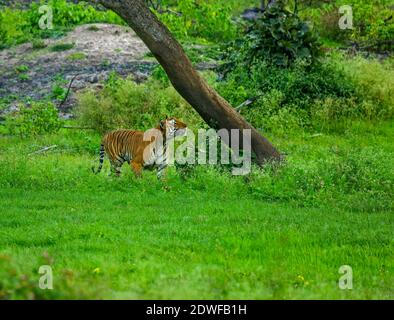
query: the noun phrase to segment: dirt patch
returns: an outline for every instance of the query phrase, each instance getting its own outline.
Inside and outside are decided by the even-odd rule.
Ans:
[[[17,101],[32,99],[37,100],[53,95],[53,87],[62,79],[69,81],[78,73],[78,77],[74,81],[70,98],[64,106],[66,112],[73,105],[75,92],[84,88],[98,86],[102,81],[107,79],[111,72],[115,72],[123,76],[132,75],[136,81],[140,82],[147,78],[157,63],[152,59],[144,58],[149,51],[145,45],[130,28],[116,25],[104,24],[90,24],[80,26],[63,38],[54,40],[50,39],[45,41],[46,48],[40,49],[34,49],[32,44],[28,43],[9,49],[0,51],[0,98],[8,98],[11,107]],[[62,48],[63,43],[69,45],[68,47]],[[62,85],[67,88],[67,83]]]

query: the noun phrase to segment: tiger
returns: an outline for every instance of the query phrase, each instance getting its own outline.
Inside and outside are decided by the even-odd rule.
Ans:
[[[145,132],[141,131],[121,129],[110,132],[104,135],[100,148],[99,166],[96,171],[92,166],[92,171],[96,174],[100,173],[103,166],[105,154],[108,156],[111,166],[111,172],[116,174],[117,178],[120,174],[120,169],[125,161],[129,164],[136,177],[140,179],[143,169],[157,169],[157,178],[161,179],[163,175],[163,171],[167,166],[166,150],[169,141],[177,136],[182,136],[186,134],[187,125],[175,117],[167,118],[160,121],[156,127],[149,131],[155,134],[148,139],[146,134],[149,130]]]

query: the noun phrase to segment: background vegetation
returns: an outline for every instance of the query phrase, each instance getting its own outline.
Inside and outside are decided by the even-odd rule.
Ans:
[[[194,130],[206,126],[190,106],[175,92],[161,67],[157,67],[148,81],[139,84],[112,74],[99,91],[88,89],[79,93],[74,120],[60,121],[49,100],[35,102],[9,114],[0,129],[0,197],[4,210],[0,217],[0,298],[244,298],[393,299],[393,263],[393,147],[394,65],[389,41],[393,39],[392,1],[299,1],[298,13],[294,13],[294,1],[273,9],[254,22],[243,21],[239,16],[245,8],[258,6],[259,1],[191,0],[174,1],[164,0],[154,11],[183,44],[193,63],[214,62],[218,67],[201,74],[235,107],[251,97],[255,103],[240,109],[241,114],[272,141],[286,156],[286,164],[255,169],[246,177],[234,177],[225,166],[177,166],[169,168],[167,182],[156,181],[154,173],[144,172],[144,179],[136,180],[125,166],[119,179],[107,175],[108,163],[102,175],[92,175],[90,169],[96,162],[102,133],[115,128],[150,128],[166,115],[180,117]],[[37,28],[37,4],[25,10],[7,8],[0,10],[0,45],[5,47],[50,36],[60,36],[78,24],[97,22],[123,23],[115,14],[88,6],[51,0],[55,13],[55,28],[48,35]],[[52,264],[55,274],[54,291],[44,291],[37,288],[38,266]],[[338,5],[353,5],[355,29],[341,32],[337,27]],[[354,272],[354,289],[346,292],[338,288],[338,267],[351,264]],[[55,97],[64,95],[63,83],[56,83]],[[87,130],[69,130],[64,125],[76,125],[91,128]],[[34,153],[46,146],[55,146],[47,152]]]

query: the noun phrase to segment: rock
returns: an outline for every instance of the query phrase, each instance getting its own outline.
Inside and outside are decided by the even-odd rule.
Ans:
[[[246,20],[250,20],[251,21],[256,20],[261,13],[262,12],[261,9],[257,8],[254,8],[250,9],[246,9],[241,15],[242,18]]]

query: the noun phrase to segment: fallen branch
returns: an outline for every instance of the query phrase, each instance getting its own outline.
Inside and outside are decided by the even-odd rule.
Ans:
[[[57,147],[57,145],[53,145],[51,146],[45,147],[41,149],[34,152],[28,154],[28,156],[30,156],[36,154],[42,153],[55,148]]]
[[[257,96],[256,96],[247,100],[240,105],[235,108],[236,111],[240,113],[240,111],[243,107],[253,104],[256,100],[262,96],[263,95],[259,95]]]
[[[72,84],[73,84],[73,82],[79,74],[76,74],[71,80],[69,84],[68,89],[65,95],[65,96],[59,105],[58,108],[62,107],[66,101],[70,92]]]
[[[85,130],[94,130],[94,128],[90,127],[73,126],[72,126],[62,126],[62,128],[66,129],[70,129]]]
[[[309,136],[309,138],[313,138],[323,136],[323,134],[321,133],[317,133],[315,134],[311,134],[313,135]]]

